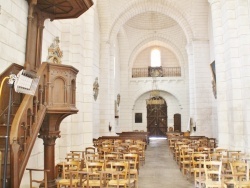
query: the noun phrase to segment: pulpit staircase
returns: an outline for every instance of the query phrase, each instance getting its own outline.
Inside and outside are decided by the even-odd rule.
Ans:
[[[17,93],[13,90],[12,97],[10,119],[10,129],[6,179],[6,188],[15,188],[19,187],[31,153],[35,142],[38,137],[43,139],[45,144],[46,139],[54,139],[60,137],[60,124],[63,119],[69,115],[77,113],[75,103],[76,81],[76,77],[78,70],[71,66],[47,63],[42,63],[36,74],[40,77],[39,83],[36,92],[34,96]],[[2,157],[0,169],[1,183],[0,188],[2,187],[4,164],[5,147],[8,113],[8,106],[10,90],[6,82],[3,87],[0,102],[0,150],[2,153]],[[55,187],[54,176],[54,168],[53,163],[46,163],[49,160],[54,160],[54,155],[46,155],[45,153],[45,165],[47,169],[51,169],[51,171],[48,175],[48,179],[50,182],[50,187]],[[5,77],[11,74],[16,74],[24,68],[18,64],[13,64],[0,75],[0,81],[2,82]]]

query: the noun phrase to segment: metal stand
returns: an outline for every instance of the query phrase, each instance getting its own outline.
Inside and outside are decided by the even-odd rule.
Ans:
[[[12,96],[13,84],[9,84],[10,89],[9,96],[8,114],[7,121],[7,131],[6,136],[5,149],[4,162],[3,179],[2,185],[4,185],[1,187],[6,188],[6,182],[8,181],[7,178],[7,167],[8,157],[9,141],[10,124],[10,116],[11,112]]]

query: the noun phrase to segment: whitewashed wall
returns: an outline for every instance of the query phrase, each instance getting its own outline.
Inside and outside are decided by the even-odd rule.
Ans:
[[[2,0],[0,2],[1,7],[0,22],[0,66],[0,72],[4,71],[10,64],[15,63],[20,65],[24,65],[25,57],[26,36],[27,30],[27,22],[28,6],[26,1],[21,0],[21,1],[10,0],[6,1]]]
[[[177,58],[176,58],[175,54],[168,49],[165,48],[160,46],[153,46],[149,47],[140,52],[136,58],[133,65],[133,68],[146,68],[149,66],[151,66],[151,51],[156,48],[156,49],[160,50],[161,58],[161,66],[164,67],[180,67],[180,65]]]

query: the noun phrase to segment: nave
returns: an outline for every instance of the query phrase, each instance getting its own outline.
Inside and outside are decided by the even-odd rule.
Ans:
[[[145,153],[146,157],[146,163],[140,167],[139,176],[139,188],[165,188],[163,187],[172,188],[193,188],[194,186],[193,182],[187,180],[185,176],[183,176],[177,164],[173,159],[173,155],[169,150],[168,144],[166,139],[150,139],[150,142]]]

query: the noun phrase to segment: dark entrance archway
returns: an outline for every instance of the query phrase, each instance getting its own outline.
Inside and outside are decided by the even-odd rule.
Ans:
[[[147,101],[147,130],[150,134],[151,137],[165,137],[166,135],[167,130],[168,126],[167,124],[168,120],[167,111],[167,105],[165,101],[162,97],[153,97]]]

